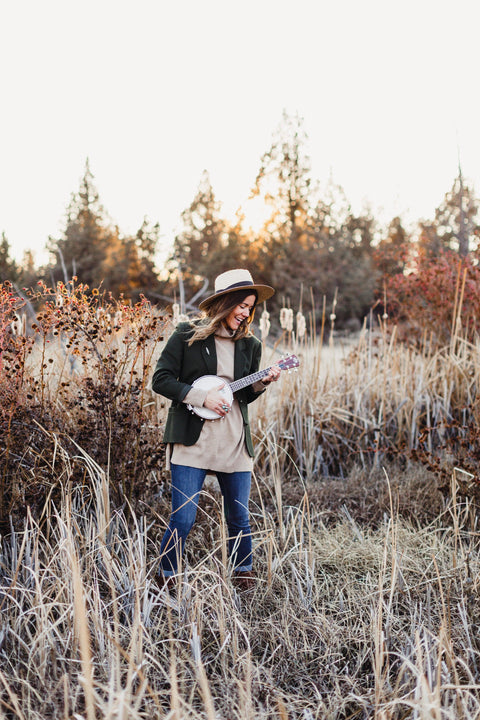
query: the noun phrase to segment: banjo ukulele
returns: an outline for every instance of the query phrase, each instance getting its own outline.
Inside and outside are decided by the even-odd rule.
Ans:
[[[224,396],[225,402],[231,405],[233,401],[233,393],[258,381],[267,375],[273,366],[254,373],[230,383],[215,375],[203,375],[193,382],[192,387],[203,390],[209,390],[213,388],[217,388],[222,383],[224,383],[223,387],[218,391]],[[214,411],[202,406],[195,406],[187,404],[188,409],[202,418],[208,420],[215,420],[222,417]],[[290,370],[299,367],[299,361],[296,355],[290,355],[274,364],[282,370]]]

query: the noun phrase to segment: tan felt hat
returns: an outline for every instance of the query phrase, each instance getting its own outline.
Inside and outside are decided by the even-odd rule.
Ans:
[[[215,280],[214,288],[215,292],[200,303],[199,308],[202,310],[206,309],[213,301],[219,297],[242,289],[256,291],[257,295],[257,304],[266,300],[272,296],[275,292],[273,288],[267,285],[255,284],[249,271],[245,269],[233,269],[220,274]]]

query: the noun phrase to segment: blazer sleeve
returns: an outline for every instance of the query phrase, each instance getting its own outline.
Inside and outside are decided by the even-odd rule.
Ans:
[[[156,365],[152,380],[152,389],[157,393],[164,396],[173,401],[178,403],[182,402],[185,397],[192,388],[190,384],[182,381],[181,376],[186,343],[188,339],[188,334],[184,325],[177,328],[170,337],[163,350]]]
[[[262,346],[260,342],[257,338],[253,337],[250,340],[252,345],[251,350],[251,363],[247,374],[253,374],[259,370],[260,366],[262,351]],[[243,400],[247,403],[250,403],[257,399],[265,390],[265,386],[259,391],[254,389],[254,386],[250,385],[245,388],[241,391]]]

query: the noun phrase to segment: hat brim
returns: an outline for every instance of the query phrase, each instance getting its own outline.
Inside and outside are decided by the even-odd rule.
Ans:
[[[251,292],[255,291],[257,294],[257,299],[256,304],[259,304],[265,301],[274,295],[275,291],[272,287],[265,285],[253,285],[238,286],[226,289],[208,297],[199,304],[199,309],[203,310],[209,307],[214,300],[225,295],[244,290],[247,296]]]

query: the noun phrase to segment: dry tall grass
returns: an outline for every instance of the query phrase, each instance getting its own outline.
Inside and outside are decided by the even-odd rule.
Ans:
[[[332,366],[325,356],[328,347],[315,340],[297,342],[289,330],[280,346],[300,355],[300,372],[283,378],[252,406],[258,453],[251,511],[259,585],[251,595],[239,594],[230,581],[220,495],[210,483],[201,500],[199,518],[190,538],[175,597],[156,585],[159,539],[168,516],[168,485],[163,487],[161,466],[149,486],[118,503],[114,435],[107,463],[67,432],[72,423],[38,430],[50,471],[48,482],[57,492],[46,493],[43,508],[17,515],[2,537],[0,571],[0,718],[81,718],[130,719],[150,718],[228,720],[385,718],[480,718],[478,614],[479,553],[476,495],[464,491],[476,484],[463,461],[476,449],[466,419],[475,427],[479,376],[478,348],[457,338],[449,348],[412,351],[384,330],[379,333],[364,332],[347,358]],[[50,410],[63,411],[67,388],[85,388],[79,370],[62,354],[62,381],[58,383],[55,339],[49,338],[38,389]],[[442,471],[450,483],[440,494],[436,476],[410,458],[412,451],[442,455]],[[118,340],[116,367],[125,367],[130,388],[132,354],[139,343],[123,343],[120,334],[110,338],[110,348]],[[158,335],[141,343],[140,388],[156,357]],[[145,393],[143,423],[153,423],[153,410],[162,418],[161,400]],[[278,356],[266,349],[265,362]]]
[[[42,528],[31,516],[22,531],[13,531],[3,542],[1,569],[1,718],[239,718],[472,718],[480,716],[477,571],[480,562],[476,531],[466,531],[473,518],[468,505],[451,502],[436,521],[420,529],[389,513],[375,531],[356,523],[346,509],[336,523],[326,523],[322,509],[310,503],[307,491],[296,506],[285,505],[280,483],[272,502],[271,480],[259,479],[253,515],[259,585],[253,595],[239,595],[229,582],[229,571],[222,562],[225,539],[218,498],[214,492],[203,500],[208,517],[191,536],[188,566],[179,578],[176,598],[156,585],[157,547],[144,518],[109,512],[109,485],[103,472],[86,456],[83,461],[94,491],[70,488]],[[211,535],[206,549],[204,533]]]
[[[413,348],[397,340],[396,331],[381,325],[376,331],[362,331],[357,344],[345,359],[338,359],[335,367],[331,355],[324,360],[325,348],[315,341],[287,342],[287,346],[297,352],[302,362],[301,372],[281,384],[281,391],[256,404],[259,423],[259,439],[267,451],[266,468],[271,448],[283,472],[290,474],[293,468],[304,478],[323,476],[344,476],[354,462],[365,468],[376,467],[394,459],[412,458],[421,460],[434,470],[445,470],[447,481],[457,464],[476,477],[480,450],[479,396],[480,378],[480,341],[474,344],[456,334],[447,347],[434,346],[426,336],[421,348]],[[440,449],[445,463],[440,467],[437,456]]]

